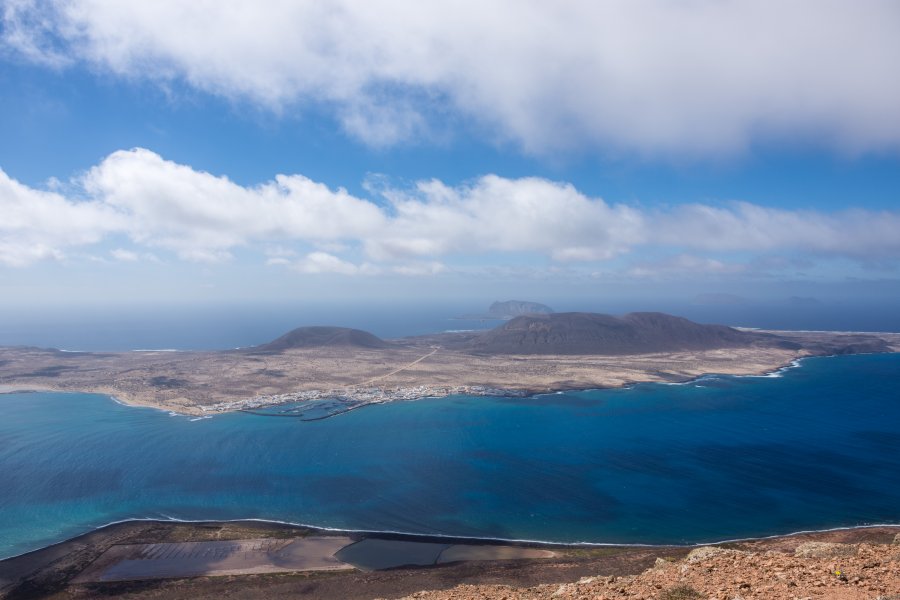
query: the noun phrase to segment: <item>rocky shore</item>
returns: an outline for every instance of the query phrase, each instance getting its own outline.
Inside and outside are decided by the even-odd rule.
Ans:
[[[571,583],[547,584],[524,588],[502,585],[461,585],[448,590],[419,592],[406,596],[404,600],[529,600],[543,599],[578,600],[585,599],[604,600],[631,598],[669,600],[709,599],[732,600],[766,599],[805,600],[824,598],[831,600],[900,600],[900,533],[891,544],[810,541],[799,543],[792,551],[788,548],[766,549],[744,544],[739,549],[720,546],[698,547],[681,560],[658,557],[652,567],[637,575],[621,576],[588,576]]]

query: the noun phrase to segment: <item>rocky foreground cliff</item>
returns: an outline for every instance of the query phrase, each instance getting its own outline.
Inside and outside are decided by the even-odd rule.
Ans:
[[[680,561],[657,558],[654,566],[635,576],[589,576],[572,583],[546,584],[522,588],[505,585],[461,585],[448,590],[419,592],[406,596],[404,600],[534,600],[538,599],[569,600],[606,600],[630,598],[668,600],[710,599],[733,600],[765,599],[770,600],[811,600],[815,598],[834,600],[900,600],[900,533],[893,544],[856,543],[852,544],[812,541],[800,543],[792,551],[786,548],[755,551],[711,546],[696,548]]]

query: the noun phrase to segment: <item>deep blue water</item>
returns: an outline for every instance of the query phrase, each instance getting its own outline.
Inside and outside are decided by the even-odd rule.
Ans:
[[[316,423],[235,413],[196,422],[154,410],[122,406],[103,396],[78,394],[0,394],[0,557],[26,551],[123,518],[227,519],[262,518],[338,528],[570,542],[686,543],[768,535],[804,530],[900,521],[900,354],[808,359],[776,378],[708,377],[683,386],[644,384],[625,389],[547,395],[526,399],[456,397],[372,406]]]

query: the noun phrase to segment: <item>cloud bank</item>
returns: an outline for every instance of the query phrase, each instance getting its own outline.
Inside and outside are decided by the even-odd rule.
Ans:
[[[37,189],[19,183],[0,169],[0,263],[18,268],[45,259],[63,260],[73,250],[109,245],[112,258],[131,264],[162,251],[192,262],[227,261],[238,248],[268,256],[267,262],[309,274],[374,275],[388,273],[423,275],[439,273],[450,264],[477,257],[480,265],[516,260],[565,266],[603,263],[616,259],[638,261],[647,252],[675,257],[660,262],[635,266],[630,274],[643,277],[665,271],[735,272],[727,257],[735,252],[767,257],[769,268],[779,268],[771,254],[865,261],[900,259],[900,212],[855,209],[833,213],[776,209],[742,202],[682,205],[668,210],[648,210],[584,195],[570,184],[535,178],[508,179],[491,174],[454,187],[437,180],[422,181],[408,189],[383,188],[376,199],[358,198],[341,189],[334,190],[300,175],[280,175],[258,186],[240,186],[231,180],[169,161],[145,148],[115,152],[65,187],[70,193]],[[797,263],[783,260],[783,268]]]
[[[24,266],[40,259],[53,258],[62,258],[66,248],[97,243],[107,235],[123,229],[127,226],[124,216],[102,201],[79,201],[67,198],[58,193],[32,189],[12,179],[0,168],[0,262],[13,266]]]
[[[240,0],[124,2],[117,0],[7,0],[3,1],[3,44],[7,52],[59,69],[75,63],[122,77],[169,84],[176,82],[225,98],[249,102],[280,113],[325,106],[350,134],[374,145],[388,145],[425,136],[447,116],[467,122],[493,140],[511,140],[533,154],[578,147],[680,157],[740,152],[758,141],[812,140],[848,153],[900,148],[900,79],[895,75],[900,48],[900,4],[892,0],[797,0],[790,2],[735,0],[669,2],[661,0],[548,2],[540,0],[461,0],[454,2],[409,2],[397,0],[261,0],[249,4]]]

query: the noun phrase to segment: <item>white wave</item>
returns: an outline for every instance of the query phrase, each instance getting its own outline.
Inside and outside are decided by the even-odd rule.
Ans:
[[[272,519],[252,518],[220,519],[183,519],[159,513],[164,519],[157,517],[137,517],[112,521],[61,541],[15,555],[0,556],[0,560],[6,560],[71,541],[87,533],[122,523],[135,522],[220,523],[258,522],[285,525],[335,533],[373,535],[399,535],[422,540],[431,538],[472,541],[528,544],[561,547],[665,547],[678,546],[687,548],[700,546],[753,541],[820,533],[869,529],[900,526],[900,520],[892,523],[877,523],[808,530],[801,530],[764,536],[710,540],[691,543],[658,543],[591,542],[583,541],[567,542],[518,538],[510,538],[432,533],[416,533],[397,530],[372,530],[339,528],[320,526],[304,523]]]
[[[775,370],[763,374],[755,375],[745,375],[737,376],[735,377],[754,378],[782,378],[785,372],[791,369],[798,368],[802,366],[801,362],[803,358],[792,360],[788,365],[785,365]]]
[[[166,352],[171,353],[178,352],[182,352],[185,350],[176,349],[165,348],[161,349],[134,349],[130,352],[144,352],[148,353],[157,352]]]

